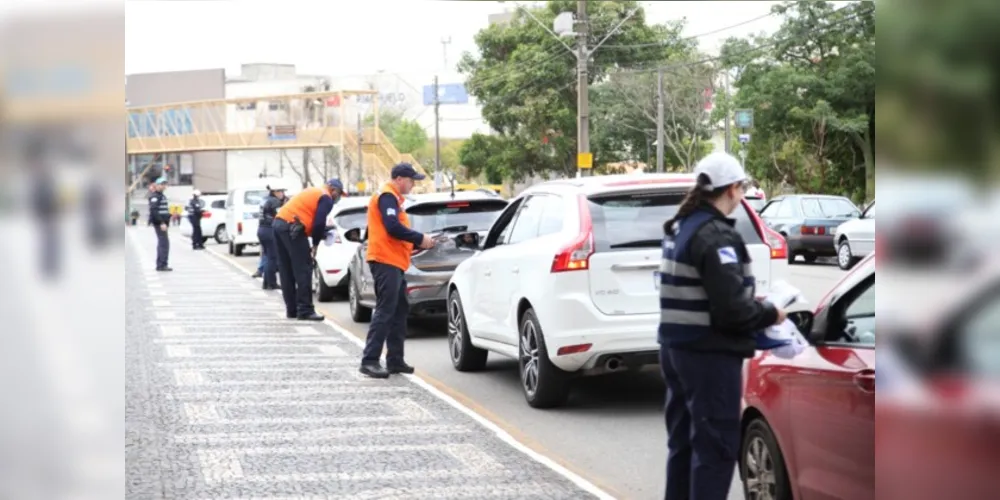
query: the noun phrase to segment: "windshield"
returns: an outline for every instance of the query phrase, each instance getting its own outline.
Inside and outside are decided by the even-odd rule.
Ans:
[[[341,210],[333,219],[336,226],[344,230],[348,230],[365,227],[367,226],[367,207],[361,207],[359,208]]]
[[[266,190],[261,190],[257,191],[249,191],[245,192],[243,202],[245,205],[249,205],[258,206],[262,204],[268,193]]]
[[[659,191],[594,197],[589,200],[589,204],[594,231],[595,242],[598,251],[608,251],[659,247],[664,236],[663,223],[674,216],[685,195],[683,192],[667,192]],[[741,206],[730,216],[737,221],[735,227],[747,244],[763,243],[745,207]]]
[[[424,233],[439,232],[446,229],[451,232],[482,231],[487,231],[500,213],[507,205],[506,201],[495,199],[487,200],[473,200],[449,202],[425,203],[413,206],[407,209],[412,229]]]
[[[850,201],[840,198],[804,198],[801,202],[802,211],[806,218],[832,218],[849,217],[857,215],[859,211]]]

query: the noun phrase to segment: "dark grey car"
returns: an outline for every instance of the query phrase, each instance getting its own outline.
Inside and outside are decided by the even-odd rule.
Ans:
[[[849,199],[841,196],[819,195],[783,195],[770,200],[760,211],[760,216],[767,226],[779,233],[786,239],[788,246],[788,263],[794,262],[797,256],[802,255],[807,262],[815,262],[818,257],[835,257],[834,235],[837,227],[847,221],[860,216],[861,212]]]
[[[436,246],[429,250],[415,250],[410,266],[405,275],[411,317],[444,317],[447,312],[447,285],[456,267],[463,261],[474,254],[476,249],[459,241],[465,233],[476,232],[483,238],[496,218],[507,205],[507,201],[494,195],[476,192],[457,192],[453,193],[435,193],[410,196],[403,207],[409,217],[412,229],[436,238]],[[350,282],[348,286],[348,297],[352,318],[357,322],[368,322],[375,304],[374,282],[366,260],[367,242],[363,240],[350,264]],[[349,237],[365,240],[364,229],[353,230]]]

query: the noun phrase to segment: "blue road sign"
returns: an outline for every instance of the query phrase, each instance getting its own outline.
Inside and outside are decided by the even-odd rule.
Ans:
[[[463,83],[455,84],[438,84],[438,100],[440,104],[468,104],[469,98]],[[427,106],[434,105],[434,85],[427,85],[423,87],[423,104]]]
[[[738,141],[742,144],[747,144],[750,140],[751,137],[750,134],[739,134],[738,139]]]
[[[753,123],[754,117],[752,109],[735,109],[735,115],[734,119],[736,127],[742,129],[748,129],[753,128]]]

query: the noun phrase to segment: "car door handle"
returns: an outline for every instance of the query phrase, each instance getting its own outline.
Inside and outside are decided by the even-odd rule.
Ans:
[[[634,263],[627,263],[615,264],[611,266],[612,271],[635,270],[657,270],[662,265],[658,262],[636,262]]]
[[[492,275],[492,271],[488,269],[483,272],[484,276],[489,277]]]
[[[517,267],[513,267],[511,271],[513,274],[518,274],[519,272],[519,268]]]
[[[864,392],[869,393],[875,393],[875,370],[871,369],[865,369],[854,373],[853,380],[856,386]]]

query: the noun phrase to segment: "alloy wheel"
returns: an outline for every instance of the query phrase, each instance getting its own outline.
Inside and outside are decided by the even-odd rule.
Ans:
[[[459,303],[457,297],[452,297],[449,303],[448,337],[450,346],[451,357],[454,362],[458,362],[461,358],[462,352],[463,332],[462,328],[463,320],[463,314]]]
[[[356,285],[352,282],[350,282],[348,288],[348,298],[349,306],[352,316],[356,315],[357,303],[357,296]]]
[[[522,386],[527,394],[531,397],[533,397],[538,388],[539,370],[539,344],[537,331],[532,321],[525,321],[522,327],[520,342],[520,357]]]
[[[748,446],[745,457],[746,465],[746,480],[748,500],[775,500],[777,485],[775,474],[775,465],[768,448],[761,436],[754,436]]]
[[[850,247],[845,241],[839,245],[838,250],[838,263],[842,268],[846,269],[850,264],[850,262],[853,256],[852,255]]]
[[[313,276],[312,291],[313,295],[318,295],[319,291],[320,283],[321,278],[322,280],[322,274],[321,274],[318,266],[314,265],[313,270],[314,278]]]

